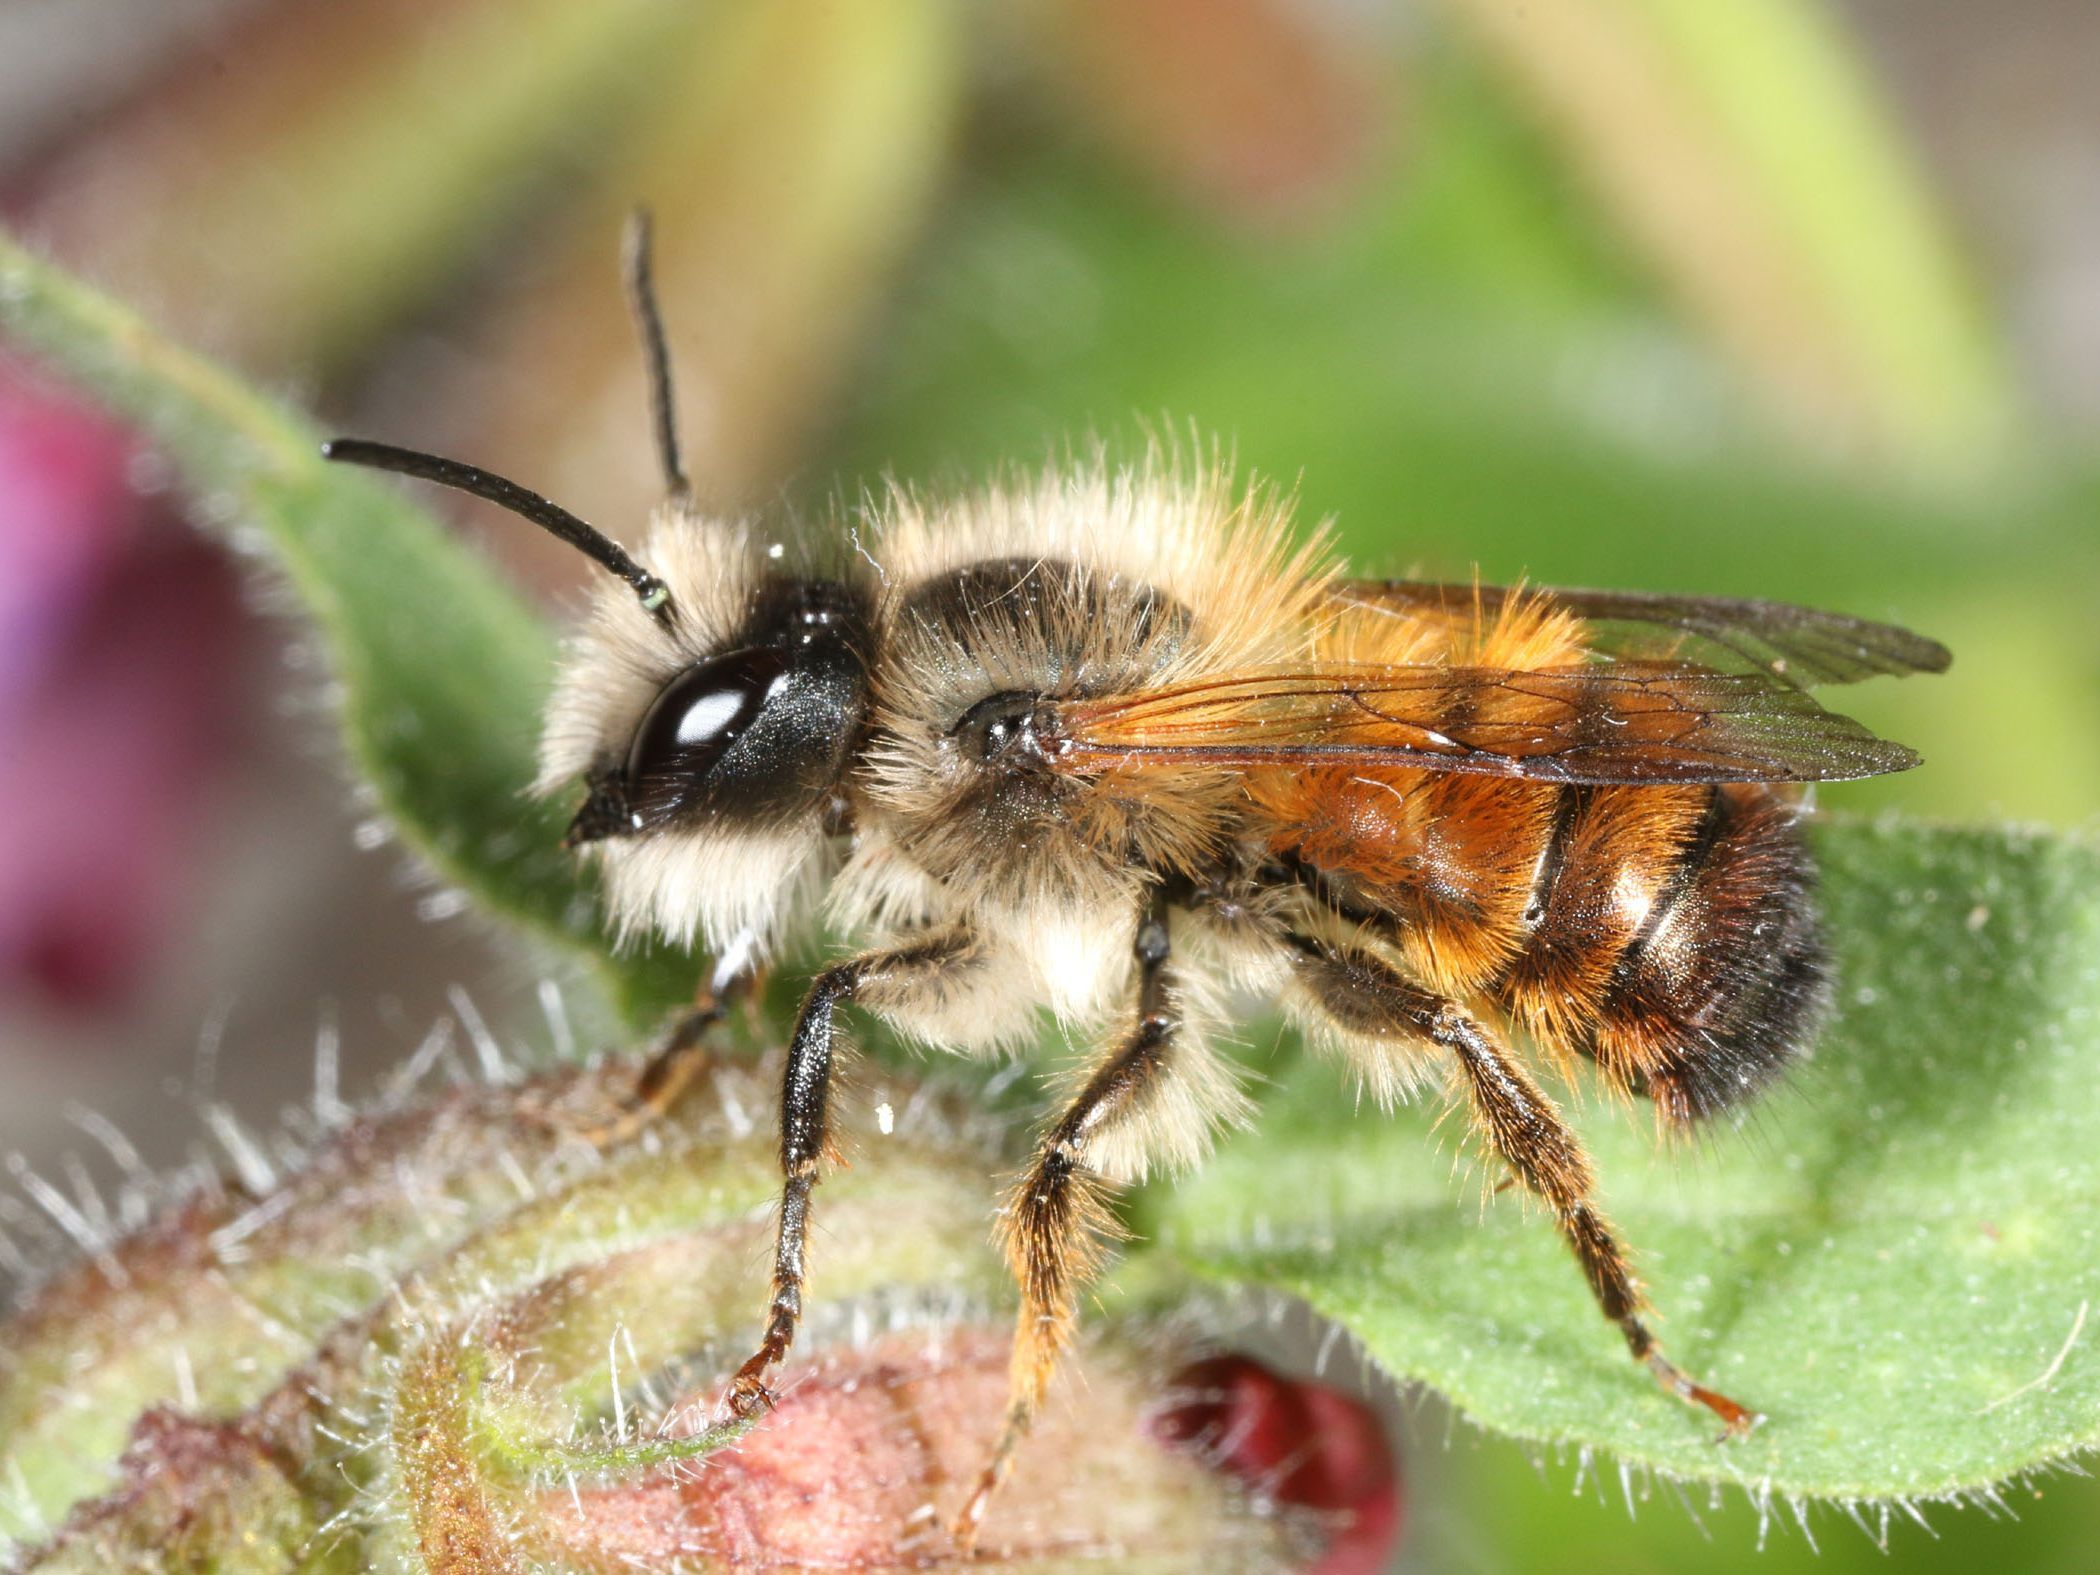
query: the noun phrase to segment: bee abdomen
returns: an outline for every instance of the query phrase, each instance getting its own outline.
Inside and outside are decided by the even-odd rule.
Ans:
[[[1772,1079],[1806,1042],[1827,995],[1825,954],[1814,905],[1814,868],[1789,805],[1765,788],[1734,786],[1711,788],[1601,788],[1570,799],[1558,829],[1560,848],[1549,889],[1534,895],[1530,943],[1503,977],[1497,992],[1514,1016],[1551,1047],[1590,1054],[1613,1080],[1650,1094],[1668,1120],[1687,1125],[1729,1108]]]

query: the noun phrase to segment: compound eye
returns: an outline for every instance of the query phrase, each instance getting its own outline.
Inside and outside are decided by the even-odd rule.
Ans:
[[[667,685],[651,705],[633,737],[625,770],[629,807],[644,823],[664,820],[702,799],[714,770],[793,681],[788,654],[775,647],[749,647],[724,654],[692,668]]]

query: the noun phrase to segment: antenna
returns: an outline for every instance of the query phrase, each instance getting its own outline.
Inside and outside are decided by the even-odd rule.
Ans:
[[[637,563],[622,547],[594,527],[540,495],[506,479],[472,465],[390,445],[354,439],[335,439],[321,445],[322,458],[421,478],[481,497],[529,520],[580,551],[627,583],[635,592],[643,607],[667,624],[672,617],[669,587]]]
[[[644,352],[648,377],[650,411],[659,459],[669,493],[674,500],[690,499],[691,486],[680,459],[674,392],[668,346],[655,295],[652,267],[652,222],[649,209],[637,207],[630,216],[624,237],[623,270],[629,302]]]

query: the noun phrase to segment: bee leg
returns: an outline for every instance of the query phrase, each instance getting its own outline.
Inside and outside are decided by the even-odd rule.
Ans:
[[[1077,1320],[1077,1291],[1097,1267],[1098,1242],[1114,1230],[1100,1177],[1084,1165],[1089,1146],[1108,1131],[1141,1113],[1164,1070],[1177,1024],[1167,963],[1170,951],[1164,904],[1154,901],[1134,939],[1140,977],[1135,1025],[1103,1061],[1041,1140],[1036,1158],[1011,1193],[1003,1234],[1006,1255],[1022,1295],[1011,1359],[1009,1405],[990,1457],[950,1531],[962,1548],[972,1547],[988,1503],[1011,1466],[1013,1454],[1028,1431],[1059,1358],[1072,1336]]]
[[[615,1117],[580,1134],[594,1146],[602,1149],[621,1146],[670,1111],[714,1061],[709,1031],[725,1019],[738,1000],[752,996],[761,974],[754,958],[758,938],[749,930],[739,933],[726,947],[695,994],[693,1006],[680,1017],[656,1048]]]
[[[837,1008],[851,1001],[880,1005],[964,962],[976,945],[971,933],[958,927],[934,932],[891,949],[866,953],[825,970],[812,982],[794,1027],[787,1058],[780,1111],[781,1162],[784,1179],[776,1244],[772,1296],[759,1348],[735,1373],[725,1407],[734,1418],[747,1417],[770,1408],[772,1397],[765,1380],[787,1355],[799,1324],[806,1267],[806,1237],[811,1196],[824,1160],[832,1156],[828,1112]]]
[[[1589,1160],[1557,1109],[1493,1032],[1459,1005],[1413,984],[1382,959],[1362,950],[1293,936],[1297,974],[1330,1016],[1351,1032],[1424,1038],[1454,1055],[1463,1078],[1476,1130],[1525,1187],[1547,1204],[1576,1257],[1604,1315],[1620,1328],[1634,1357],[1644,1363],[1667,1391],[1720,1417],[1728,1435],[1744,1435],[1763,1420],[1760,1414],[1695,1382],[1669,1362],[1640,1316],[1644,1304],[1623,1248],[1590,1198],[1595,1186]]]

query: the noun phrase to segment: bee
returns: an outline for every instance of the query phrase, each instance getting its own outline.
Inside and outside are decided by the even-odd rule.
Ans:
[[[665,340],[650,286],[647,221],[637,218],[626,255],[666,493],[638,559],[548,499],[473,466],[375,443],[335,441],[328,457],[424,478],[488,498],[553,532],[609,572],[564,658],[545,721],[537,790],[583,793],[567,838],[595,866],[619,931],[705,948],[715,962],[636,1087],[632,1120],[666,1109],[707,1062],[713,1030],[791,928],[819,913],[863,946],[812,977],[788,1045],[780,1112],[782,1184],[769,1308],[724,1403],[738,1417],[763,1412],[804,1310],[813,1194],[834,1150],[830,1099],[844,1007],[874,1012],[924,1044],[978,1056],[1030,1041],[1046,1006],[1091,1046],[1006,1200],[1000,1235],[1020,1292],[1009,1408],[955,1527],[968,1540],[1042,1399],[1112,1227],[1113,1187],[1198,1162],[1218,1129],[1248,1120],[1250,1104],[1222,1047],[1238,999],[1274,998],[1385,1103],[1442,1081],[1488,1153],[1547,1208],[1605,1316],[1663,1388],[1743,1434],[1762,1418],[1673,1365],[1651,1331],[1626,1247],[1595,1201],[1591,1162],[1517,1044],[1564,1071],[1587,1060],[1611,1089],[1650,1099],[1665,1129],[1688,1130],[1734,1108],[1783,1071],[1813,1037],[1830,984],[1797,785],[1904,770],[1919,757],[1812,700],[1811,687],[1947,667],[1942,645],[1891,626],[1766,601],[1351,579],[1317,536],[1297,541],[1287,499],[1231,486],[1219,467],[1169,455],[1121,471],[1100,460],[940,502],[895,489],[830,548],[699,507],[681,465]]]

